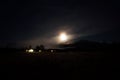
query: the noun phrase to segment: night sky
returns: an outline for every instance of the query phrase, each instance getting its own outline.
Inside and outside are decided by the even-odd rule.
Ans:
[[[52,45],[57,44],[57,40],[55,39],[59,34],[61,32],[66,32],[67,34],[72,36],[71,40],[74,41],[74,39],[83,39],[99,41],[107,41],[107,42],[111,41],[115,41],[119,42],[120,40],[119,33],[120,35],[120,27],[119,29],[120,23],[119,24],[120,15],[119,11],[120,9],[119,2],[105,1],[101,1],[97,2],[89,0],[90,1],[70,0],[42,0],[34,1],[36,0],[30,1],[31,0],[25,1],[27,0],[22,1],[18,1],[10,0],[11,1],[0,2],[0,46],[8,45],[23,46],[31,45],[33,46],[37,45],[42,44],[46,45],[47,47],[51,47]]]

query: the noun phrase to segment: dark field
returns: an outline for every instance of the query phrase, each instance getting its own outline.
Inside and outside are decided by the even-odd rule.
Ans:
[[[112,72],[113,61],[112,60],[112,53],[114,52],[57,52],[49,53],[51,52],[35,53],[24,53],[20,52],[16,53],[17,52],[11,53],[6,53],[2,52],[5,54],[1,54],[0,59],[0,71],[1,75],[0,76],[4,78],[5,79],[11,79],[22,80],[27,79],[25,80],[34,79],[32,80],[39,79],[53,79],[58,80],[67,79],[65,80],[72,79],[74,80],[79,79],[94,79],[98,80],[111,78]]]

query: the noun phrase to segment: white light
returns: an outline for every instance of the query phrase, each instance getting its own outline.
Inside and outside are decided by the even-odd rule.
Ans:
[[[42,50],[39,50],[39,52],[42,52]]]
[[[50,51],[53,52],[53,50]]]
[[[29,50],[26,50],[27,53]]]
[[[28,52],[31,53],[35,51],[33,49],[29,49]]]
[[[68,39],[66,34],[65,33],[61,33],[59,37],[60,41],[64,42],[68,40],[66,39]]]

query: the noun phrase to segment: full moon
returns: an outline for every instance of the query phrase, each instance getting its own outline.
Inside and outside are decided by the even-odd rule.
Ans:
[[[61,33],[59,36],[59,40],[62,42],[66,42],[68,39],[67,35],[65,34],[67,33]]]

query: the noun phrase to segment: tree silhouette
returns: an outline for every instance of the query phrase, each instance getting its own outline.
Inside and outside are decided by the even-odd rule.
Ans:
[[[37,45],[35,49],[38,51],[40,50],[40,46]]]
[[[45,49],[44,45],[40,45],[40,49],[43,50]]]
[[[28,48],[31,49],[32,47],[30,44]]]
[[[37,50],[35,51],[44,50],[45,49],[44,45],[40,45],[40,46],[37,45],[35,49]]]

